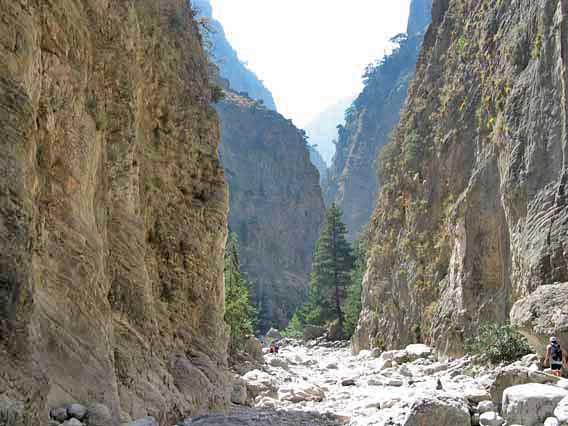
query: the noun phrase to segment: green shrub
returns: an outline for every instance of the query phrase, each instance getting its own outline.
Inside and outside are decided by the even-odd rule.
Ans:
[[[508,324],[486,323],[480,325],[478,335],[473,338],[466,341],[465,349],[468,353],[482,356],[490,362],[494,364],[505,361],[509,362],[514,361],[532,352],[525,337],[517,332]]]
[[[289,323],[287,327],[282,333],[283,337],[294,338],[298,338],[296,339],[302,338],[304,329],[304,325],[301,319],[298,311],[296,311]]]

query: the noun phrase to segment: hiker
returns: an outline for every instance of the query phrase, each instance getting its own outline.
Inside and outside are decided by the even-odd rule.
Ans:
[[[559,344],[556,337],[552,336],[554,337],[550,337],[550,343],[547,347],[546,355],[544,361],[544,366],[549,366],[553,375],[560,377],[561,375],[562,368],[567,368],[567,361],[566,356]]]

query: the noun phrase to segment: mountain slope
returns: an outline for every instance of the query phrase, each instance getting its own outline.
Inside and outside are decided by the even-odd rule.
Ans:
[[[337,126],[345,123],[345,112],[352,103],[353,97],[341,100],[323,111],[313,120],[306,126],[306,131],[312,145],[316,145],[318,151],[327,165],[331,165],[335,151],[335,147],[334,143],[337,139]]]
[[[433,24],[426,37],[413,84],[393,142],[385,149],[381,169],[382,187],[371,225],[374,246],[363,287],[363,310],[354,343],[356,348],[375,347],[399,347],[411,342],[422,341],[433,343],[440,351],[451,355],[463,353],[463,341],[476,333],[479,323],[485,321],[506,322],[513,304],[543,286],[568,280],[568,265],[564,253],[567,242],[568,192],[566,186],[566,153],[568,138],[566,51],[568,28],[566,4],[560,0],[522,0],[515,3],[447,0],[435,0],[433,7]],[[568,344],[562,319],[557,321],[563,344]],[[563,309],[553,304],[549,309]]]
[[[307,293],[312,255],[324,214],[324,206],[316,168],[310,162],[308,148],[302,132],[293,126],[289,120],[247,98],[228,92],[226,99],[217,105],[221,121],[222,142],[220,152],[230,190],[230,206],[229,227],[239,237],[241,253],[241,267],[253,285],[252,297],[260,314],[259,329],[264,332],[271,326],[284,327],[293,313],[304,301]]]
[[[166,412],[174,416],[170,421],[211,408],[225,408],[229,396],[226,355],[227,334],[223,319],[223,257],[227,219],[227,192],[217,153],[219,134],[217,116],[209,104],[211,96],[206,63],[198,31],[186,2],[174,0],[125,2],[61,0],[45,2],[1,2],[0,15],[6,24],[0,27],[0,299],[0,417],[15,426],[48,424],[48,410],[74,401],[89,406],[99,403],[98,412],[110,416],[100,424],[117,425],[134,418]]]
[[[376,166],[376,159],[382,147],[387,144],[393,128],[398,124],[400,111],[406,98],[408,86],[414,74],[417,59],[424,32],[427,26],[431,0],[413,0],[407,35],[398,35],[394,40],[399,45],[393,52],[377,64],[367,70],[364,89],[347,111],[345,125],[339,128],[338,141],[325,190],[326,205],[334,202],[342,209],[344,219],[349,231],[349,239],[355,239],[371,216],[378,189]]]
[[[193,8],[198,11],[200,16],[206,18],[208,22],[207,27],[209,30],[205,32],[206,43],[209,47],[209,54],[213,62],[219,67],[221,77],[229,81],[233,90],[237,92],[242,92],[252,99],[262,101],[269,109],[276,110],[276,106],[272,95],[270,92],[258,78],[253,71],[249,70],[245,64],[239,60],[237,52],[235,51],[226,37],[223,27],[219,21],[213,19],[213,11],[211,6],[209,0],[192,0]]]

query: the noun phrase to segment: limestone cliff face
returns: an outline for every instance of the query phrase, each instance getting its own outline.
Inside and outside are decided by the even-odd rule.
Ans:
[[[11,403],[18,414],[17,425],[47,424],[47,408],[69,402],[104,403],[111,411],[113,426],[129,416],[190,413],[225,404],[226,331],[223,321],[222,262],[227,220],[227,193],[217,153],[219,134],[216,112],[211,108],[206,62],[191,11],[184,0],[120,2],[104,0],[0,1],[0,110],[0,405]]]
[[[260,319],[259,327],[264,332],[273,324],[282,328],[298,306],[304,302],[309,284],[309,276],[313,251],[324,215],[324,207],[316,168],[310,163],[308,147],[301,132],[279,114],[264,107],[255,102],[229,92],[226,99],[217,106],[221,122],[222,143],[220,151],[230,190],[230,205],[229,228],[239,236],[242,269],[253,284],[252,296],[258,308]]]
[[[417,59],[424,33],[428,25],[431,14],[431,0],[413,0],[410,15],[407,34],[401,34],[394,39],[400,45],[395,51],[373,67],[368,70],[364,89],[347,111],[345,126],[340,126],[334,159],[325,186],[326,204],[336,203],[343,210],[343,217],[348,228],[350,239],[355,239],[370,219],[378,190],[376,159],[382,147],[388,143],[391,132],[398,123],[409,84],[414,74]]]
[[[373,346],[393,347],[420,340],[435,344],[439,351],[449,354],[462,353],[464,338],[473,334],[481,321],[507,321],[513,303],[544,285],[568,281],[568,265],[566,261],[568,202],[566,164],[567,142],[567,6],[564,0],[523,0],[515,2],[436,0],[433,6],[433,23],[426,36],[417,71],[394,141],[385,148],[381,168],[382,187],[371,225],[374,244],[363,288],[363,310],[354,343],[355,349]]]

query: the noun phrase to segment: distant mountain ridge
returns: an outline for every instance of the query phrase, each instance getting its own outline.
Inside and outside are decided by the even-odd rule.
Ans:
[[[237,92],[245,93],[252,99],[262,101],[267,108],[276,111],[277,109],[275,102],[271,93],[265,86],[255,73],[248,68],[239,58],[237,53],[228,40],[221,23],[213,18],[213,10],[209,0],[192,0],[191,3],[194,9],[198,12],[198,16],[207,19],[209,31],[206,35],[206,45],[209,44],[209,56],[219,68],[221,77],[229,81],[232,89]]]
[[[336,203],[343,211],[350,239],[355,239],[370,219],[379,187],[376,166],[376,160],[381,150],[388,142],[392,131],[399,122],[400,113],[407,95],[409,84],[414,76],[417,61],[424,34],[430,21],[431,9],[431,0],[412,0],[407,33],[395,36],[392,41],[399,46],[375,65],[368,67],[365,74],[365,86],[363,90],[346,112],[346,123],[339,128],[336,150],[324,188],[326,204]]]

